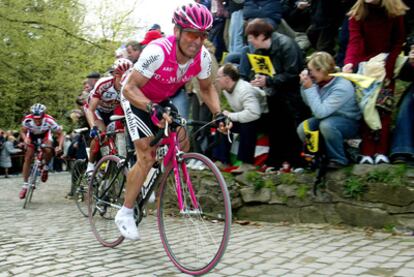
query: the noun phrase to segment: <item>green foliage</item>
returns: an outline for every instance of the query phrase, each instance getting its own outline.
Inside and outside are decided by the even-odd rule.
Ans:
[[[272,181],[274,180],[268,179],[264,179],[264,187],[267,188],[274,190],[276,190],[276,184]]]
[[[400,186],[405,184],[404,178],[406,169],[406,165],[397,165],[386,169],[376,169],[367,173],[367,175],[358,177],[354,176],[349,177],[345,182],[344,189],[344,195],[349,198],[360,199],[361,195],[366,192],[368,188],[368,184],[380,183],[392,186]]]
[[[250,171],[246,173],[246,180],[253,184],[254,190],[257,191],[264,187],[265,186],[265,182],[263,178],[262,177],[258,172],[252,171]]]
[[[309,186],[305,185],[306,184],[303,184],[299,185],[299,186],[296,191],[297,195],[297,197],[303,200],[305,197],[306,199],[307,194],[309,190]]]
[[[371,183],[382,183],[394,186],[399,186],[403,184],[404,182],[403,178],[406,169],[405,165],[399,165],[394,167],[390,170],[376,170],[369,172],[365,178],[364,178],[366,182]]]
[[[283,173],[279,175],[279,179],[281,183],[281,184],[292,185],[296,183],[296,178],[294,174],[292,173]]]
[[[352,176],[345,181],[344,189],[344,193],[345,197],[357,199],[360,199],[362,195],[367,189],[367,185],[359,178]]]
[[[104,72],[113,61],[113,53],[116,44],[109,42],[93,42],[83,35],[82,24],[85,13],[78,1],[74,0],[42,0],[36,1],[26,0],[0,1],[0,72],[0,96],[2,100],[0,107],[0,127],[5,128],[15,128],[20,125],[21,118],[33,103],[40,102],[48,106],[48,113],[54,116],[60,124],[68,110],[75,108],[75,98],[81,91],[83,78],[91,71],[97,71]]]
[[[384,232],[390,233],[394,233],[395,225],[393,224],[388,224],[383,227]]]

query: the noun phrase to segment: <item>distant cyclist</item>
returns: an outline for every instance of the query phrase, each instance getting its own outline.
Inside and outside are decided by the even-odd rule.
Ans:
[[[172,120],[164,112],[163,106],[170,105],[168,99],[175,94],[177,90],[194,77],[198,79],[200,86],[201,96],[213,115],[217,116],[221,114],[218,94],[211,80],[212,61],[208,50],[203,46],[203,42],[207,37],[213,22],[212,14],[205,6],[195,3],[183,5],[176,9],[173,16],[174,28],[174,35],[156,40],[148,44],[144,49],[140,57],[129,76],[123,89],[121,102],[126,116],[128,129],[137,153],[137,162],[130,171],[127,177],[127,184],[124,204],[115,217],[115,222],[124,238],[135,240],[139,239],[139,234],[133,216],[133,206],[143,183],[154,161],[154,148],[149,145],[159,127],[164,126],[165,120]]]
[[[91,142],[90,149],[91,149],[86,172],[92,172],[94,169],[94,164],[96,161],[99,150],[100,149],[97,136],[101,132],[105,131],[107,126],[110,122],[110,116],[114,114],[124,114],[120,105],[120,93],[122,76],[133,66],[132,62],[130,60],[123,58],[115,60],[113,67],[113,76],[101,78],[96,84],[90,95],[85,111],[86,118],[91,128],[90,133],[91,138],[95,138]]]
[[[57,123],[53,117],[45,113],[46,111],[46,106],[42,104],[38,103],[31,106],[31,114],[25,116],[22,122],[21,132],[21,136],[26,146],[26,150],[23,167],[23,175],[24,181],[23,186],[19,194],[19,199],[24,199],[29,185],[28,180],[30,173],[30,169],[34,155],[34,151],[35,151],[33,142],[41,139],[42,144],[52,147],[52,133],[56,134],[58,142],[58,146],[55,148],[55,152],[59,154],[63,148],[64,137],[62,133],[62,128]],[[48,177],[48,166],[53,154],[52,148],[43,148],[44,153],[43,168],[41,175],[42,182],[46,182]]]

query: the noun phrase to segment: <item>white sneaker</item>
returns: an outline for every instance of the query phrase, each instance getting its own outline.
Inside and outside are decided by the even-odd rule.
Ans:
[[[369,164],[373,165],[374,163],[374,159],[373,161],[372,157],[368,156],[362,156],[361,161],[360,159],[359,164]]]
[[[388,164],[390,163],[388,157],[382,154],[376,154],[375,157],[375,164]]]
[[[190,159],[188,163],[187,164],[187,168],[192,169],[193,169],[194,165],[196,162],[196,160],[194,159]]]
[[[123,236],[127,239],[132,240],[140,240],[138,229],[136,225],[135,220],[132,214],[130,215],[118,211],[115,217],[115,222],[122,236]]]
[[[194,164],[192,168],[192,169],[201,171],[205,169],[206,168],[203,162],[199,160],[197,160]]]

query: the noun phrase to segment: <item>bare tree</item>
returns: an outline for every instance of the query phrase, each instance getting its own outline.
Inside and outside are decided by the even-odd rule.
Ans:
[[[85,33],[95,37],[99,37],[105,40],[112,41],[122,41],[131,36],[132,33],[136,33],[139,29],[144,28],[141,19],[134,15],[137,10],[144,0],[137,0],[125,1],[123,5],[120,5],[119,1],[115,0],[104,0],[94,4],[89,2],[85,8],[89,10],[89,14],[93,14],[93,15],[89,17],[85,25]],[[91,10],[96,12],[91,13]]]

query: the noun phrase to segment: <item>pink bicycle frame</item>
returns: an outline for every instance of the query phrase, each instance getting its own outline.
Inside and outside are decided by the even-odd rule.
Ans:
[[[167,137],[163,138],[159,145],[168,145],[168,150],[163,160],[164,168],[167,168],[171,161],[173,166],[176,185],[176,190],[180,212],[184,212],[183,196],[182,191],[182,186],[179,171],[177,159],[177,155],[180,151],[179,147],[179,143],[177,137],[177,132],[173,131],[170,131]],[[187,185],[190,195],[193,206],[197,210],[199,207],[196,198],[192,183],[185,163],[183,162],[181,166],[182,171],[185,177],[185,181]]]

